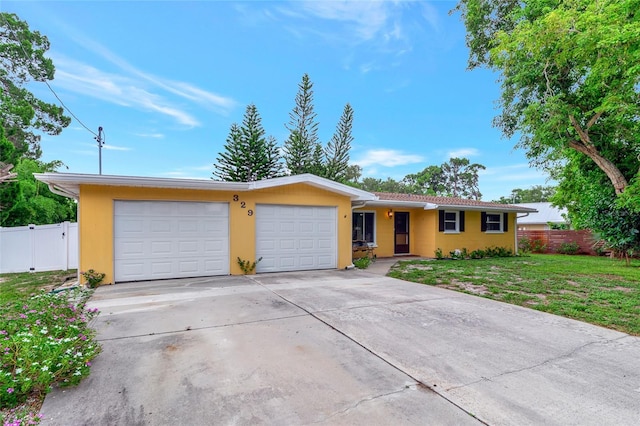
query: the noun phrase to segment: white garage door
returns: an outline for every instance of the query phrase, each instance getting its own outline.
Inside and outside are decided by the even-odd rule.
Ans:
[[[114,273],[116,282],[171,278],[222,275],[229,274],[229,216],[227,203],[145,201],[116,201],[114,208]]]
[[[262,257],[256,268],[256,272],[271,272],[337,268],[337,238],[336,207],[328,207],[270,205],[256,205],[256,258]]]

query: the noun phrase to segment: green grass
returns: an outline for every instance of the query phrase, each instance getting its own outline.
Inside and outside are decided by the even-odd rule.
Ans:
[[[92,291],[78,289],[55,292],[49,291],[75,276],[75,271],[55,271],[42,273],[0,274],[0,425],[39,424],[38,411],[45,396],[53,385],[61,386],[77,384],[81,379],[89,374],[92,359],[100,352],[100,347],[95,340],[95,332],[87,326],[89,321],[97,314],[97,310],[85,310],[85,303]]]
[[[9,301],[24,297],[42,290],[48,291],[63,284],[67,281],[76,279],[76,270],[69,270],[67,271],[52,271],[33,273],[22,273],[0,274],[0,305]]]
[[[474,260],[451,260],[401,261],[391,269],[389,276],[409,281],[442,287],[564,316],[640,336],[640,261],[634,259],[629,267],[622,261],[602,257],[555,255],[532,255],[524,257],[498,258]]]

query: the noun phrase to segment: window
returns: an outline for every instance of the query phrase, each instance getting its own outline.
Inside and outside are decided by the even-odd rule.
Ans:
[[[492,213],[482,212],[481,217],[481,230],[484,232],[508,232],[508,213]]]
[[[352,240],[357,241],[364,241],[368,243],[375,243],[375,213],[371,212],[354,212],[352,215]]]
[[[465,217],[464,215],[465,211],[449,211],[439,210],[439,231],[451,233],[464,232],[464,221]]]
[[[446,210],[445,215],[444,221],[445,227],[445,232],[450,231],[454,232],[458,232],[458,212],[447,212]]]
[[[502,215],[500,214],[488,214],[486,215],[487,219],[486,221],[487,227],[487,231],[502,231]]]

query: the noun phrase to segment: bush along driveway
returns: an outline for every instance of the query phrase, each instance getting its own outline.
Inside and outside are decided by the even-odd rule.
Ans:
[[[621,261],[603,257],[556,255],[533,255],[520,257],[468,260],[427,260],[401,261],[391,269],[389,276],[405,280],[459,291],[555,314],[606,327],[634,335],[640,335],[640,261],[633,261],[628,267]]]
[[[60,291],[49,291],[54,287],[51,282],[59,279],[61,274],[46,273],[42,274],[7,274],[0,276],[0,359],[0,409],[3,425],[38,424],[38,412],[45,396],[53,386],[75,385],[89,374],[92,359],[100,352],[100,347],[95,340],[95,333],[87,324],[98,313],[96,309],[85,309],[85,304],[92,292],[80,289]]]

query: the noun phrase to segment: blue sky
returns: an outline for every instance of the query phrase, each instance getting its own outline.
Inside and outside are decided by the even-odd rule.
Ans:
[[[466,71],[467,49],[464,43],[465,31],[458,14],[448,15],[456,2],[388,1],[192,1],[0,1],[1,11],[14,13],[49,38],[56,75],[51,85],[65,104],[92,132],[102,125],[107,140],[102,152],[104,174],[168,177],[209,178],[233,122],[241,122],[247,104],[256,103],[266,131],[282,144],[289,133],[285,128],[302,75],[308,73],[314,85],[314,95],[320,139],[329,141],[347,101],[355,109],[351,161],[364,167],[364,176],[398,179],[432,165],[438,165],[457,155],[487,166],[479,181],[485,201],[509,195],[512,189],[547,183],[545,174],[529,167],[523,151],[513,149],[517,140],[506,140],[491,124],[499,94],[498,76],[485,70]],[[98,173],[98,149],[93,135],[75,120],[59,136],[42,138],[43,160],[62,160],[73,173]],[[54,103],[55,98],[44,85],[30,86],[36,96]]]

